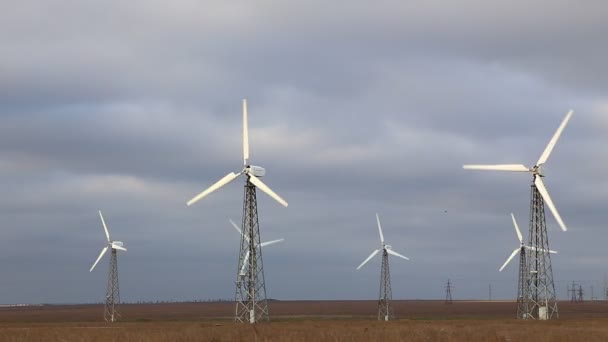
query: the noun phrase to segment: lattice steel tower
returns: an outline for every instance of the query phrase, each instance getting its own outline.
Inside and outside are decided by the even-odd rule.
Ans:
[[[269,321],[269,315],[266,294],[262,255],[257,208],[256,188],[248,179],[244,187],[243,217],[242,221],[243,233],[241,237],[240,252],[237,275],[235,296],[236,308],[235,321],[245,323],[254,323],[264,321]]]
[[[448,280],[446,286],[445,285],[446,291],[446,295],[445,304],[451,304],[453,303],[452,296],[452,288],[453,288],[452,284],[448,278]]]
[[[527,252],[526,248],[522,246],[520,252],[519,274],[518,281],[517,308],[517,319],[527,319],[528,309],[528,301],[526,300],[527,296],[529,278],[529,274],[527,266],[528,259],[527,258]]]
[[[544,209],[545,207],[543,197],[534,182],[531,186],[531,198],[530,217],[529,244],[532,248],[527,255],[527,267],[529,274],[529,278],[527,284],[528,289],[525,294],[524,300],[527,310],[525,318],[543,320],[559,318],[552,270],[549,244]],[[541,177],[541,174],[535,174],[533,178]]]
[[[104,319],[108,322],[114,322],[118,320],[121,315],[119,309],[120,299],[118,275],[117,253],[116,249],[112,249],[111,253],[107,287],[105,304],[104,315]]]
[[[378,320],[384,320],[386,321],[395,319],[394,311],[391,303],[392,301],[392,294],[390,274],[388,252],[385,248],[382,253],[382,262],[380,280],[381,278],[380,286],[378,308]]]

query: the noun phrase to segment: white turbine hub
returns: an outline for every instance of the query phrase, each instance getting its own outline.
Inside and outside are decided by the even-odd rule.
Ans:
[[[542,165],[540,165],[537,167],[536,174],[539,175],[541,177],[545,177],[544,170]]]

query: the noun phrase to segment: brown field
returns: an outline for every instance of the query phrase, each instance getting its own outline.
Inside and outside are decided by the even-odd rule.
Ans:
[[[272,322],[253,326],[233,323],[231,319],[235,306],[231,303],[132,304],[120,307],[124,318],[120,323],[108,324],[101,322],[103,307],[99,305],[79,305],[0,308],[0,341],[184,341],[535,341],[608,341],[608,303],[599,301],[574,304],[567,302],[559,303],[560,320],[544,322],[520,321],[513,319],[515,306],[514,302],[456,301],[451,305],[446,305],[441,301],[394,301],[395,311],[400,319],[392,322],[379,322],[375,320],[376,301],[270,301],[269,306]]]

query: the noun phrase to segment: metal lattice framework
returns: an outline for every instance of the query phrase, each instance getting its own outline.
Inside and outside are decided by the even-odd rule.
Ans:
[[[240,254],[238,265],[235,296],[236,308],[235,321],[243,323],[255,323],[263,321],[269,321],[269,315],[266,297],[265,281],[263,268],[262,253],[257,208],[256,187],[248,179],[244,187],[244,199],[242,224],[243,234],[241,235]]]
[[[395,319],[394,311],[392,307],[392,294],[390,272],[389,265],[388,252],[384,248],[382,256],[382,264],[381,269],[379,297],[378,306],[378,320],[382,320],[386,321]]]
[[[528,288],[528,282],[529,274],[527,266],[527,249],[523,245],[520,250],[519,276],[518,283],[517,308],[517,319],[526,319],[527,317],[528,309],[527,305],[528,305],[527,297],[526,293]]]
[[[582,287],[580,284],[576,284],[573,280],[572,285],[572,287],[568,287],[567,289],[569,298],[572,303],[579,303],[583,302],[583,294]]]
[[[114,322],[118,320],[121,315],[119,310],[120,298],[119,288],[118,275],[117,252],[115,248],[111,250],[110,264],[108,278],[106,297],[105,303],[104,316],[105,321],[110,322]]]
[[[446,291],[446,295],[445,304],[451,304],[453,303],[452,296],[452,288],[453,288],[452,284],[448,278],[448,280],[446,286],[445,285]]]
[[[529,276],[527,283],[527,289],[524,296],[525,318],[542,320],[555,319],[559,318],[551,261],[547,229],[545,218],[545,206],[543,198],[534,182],[531,186],[531,200],[530,217],[529,244],[532,248],[527,255],[527,268]],[[533,177],[540,177],[538,174]]]

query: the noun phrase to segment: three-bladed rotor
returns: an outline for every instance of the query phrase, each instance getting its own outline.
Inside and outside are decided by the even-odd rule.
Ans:
[[[406,260],[410,260],[409,258],[398,253],[394,251],[393,251],[391,246],[386,244],[384,238],[380,222],[379,216],[376,212],[376,216],[381,245],[380,249],[377,249],[372,252],[356,269],[358,270],[361,268],[370,260],[377,254],[381,251],[385,251],[389,254],[402,258]]]
[[[526,249],[534,251],[539,250],[543,252],[547,252],[546,251],[545,249],[537,249],[536,247],[530,246],[525,245],[523,241],[523,237],[519,228],[516,220],[513,213],[511,213],[511,216],[515,230],[516,233],[519,241],[520,242],[520,246],[513,251],[506,261],[501,267],[498,272],[500,272],[504,269],[515,256],[523,251],[523,249]],[[550,250],[549,249],[549,253],[555,254],[558,252]]]
[[[249,145],[247,104],[245,98],[243,101],[243,162],[244,168],[238,173],[231,172],[205,190],[200,193],[187,202],[187,206],[190,206],[218,189],[231,182],[239,176],[241,175],[245,175],[251,183],[274,199],[282,205],[287,207],[288,203],[265,184],[258,178],[265,175],[265,169],[261,167],[252,165],[249,164]]]
[[[110,237],[110,234],[107,227],[104,219],[102,215],[101,211],[99,211],[99,214],[102,224],[107,240],[107,244],[101,251],[101,252],[96,260],[90,269],[90,273],[92,271],[107,251],[110,248],[114,250],[118,250],[127,251],[127,249],[123,247],[123,242],[119,241],[112,241]]]
[[[535,165],[529,168],[521,164],[510,164],[488,165],[464,165],[463,168],[473,170],[491,170],[517,172],[529,172],[533,174],[534,183],[539,192],[555,218],[557,222],[563,231],[568,230],[555,206],[543,182],[542,166],[546,163],[563,131],[573,114],[573,110],[570,110],[565,117]]]
[[[239,234],[241,234],[244,239],[249,243],[250,239],[247,235],[243,233],[241,229],[235,222],[230,219],[228,220],[231,224]],[[244,275],[246,266],[249,259],[249,251],[248,249],[243,260],[242,265],[239,272],[240,275]],[[263,247],[284,241],[283,237],[282,239],[278,239],[260,243],[256,245],[256,249],[258,247]]]

